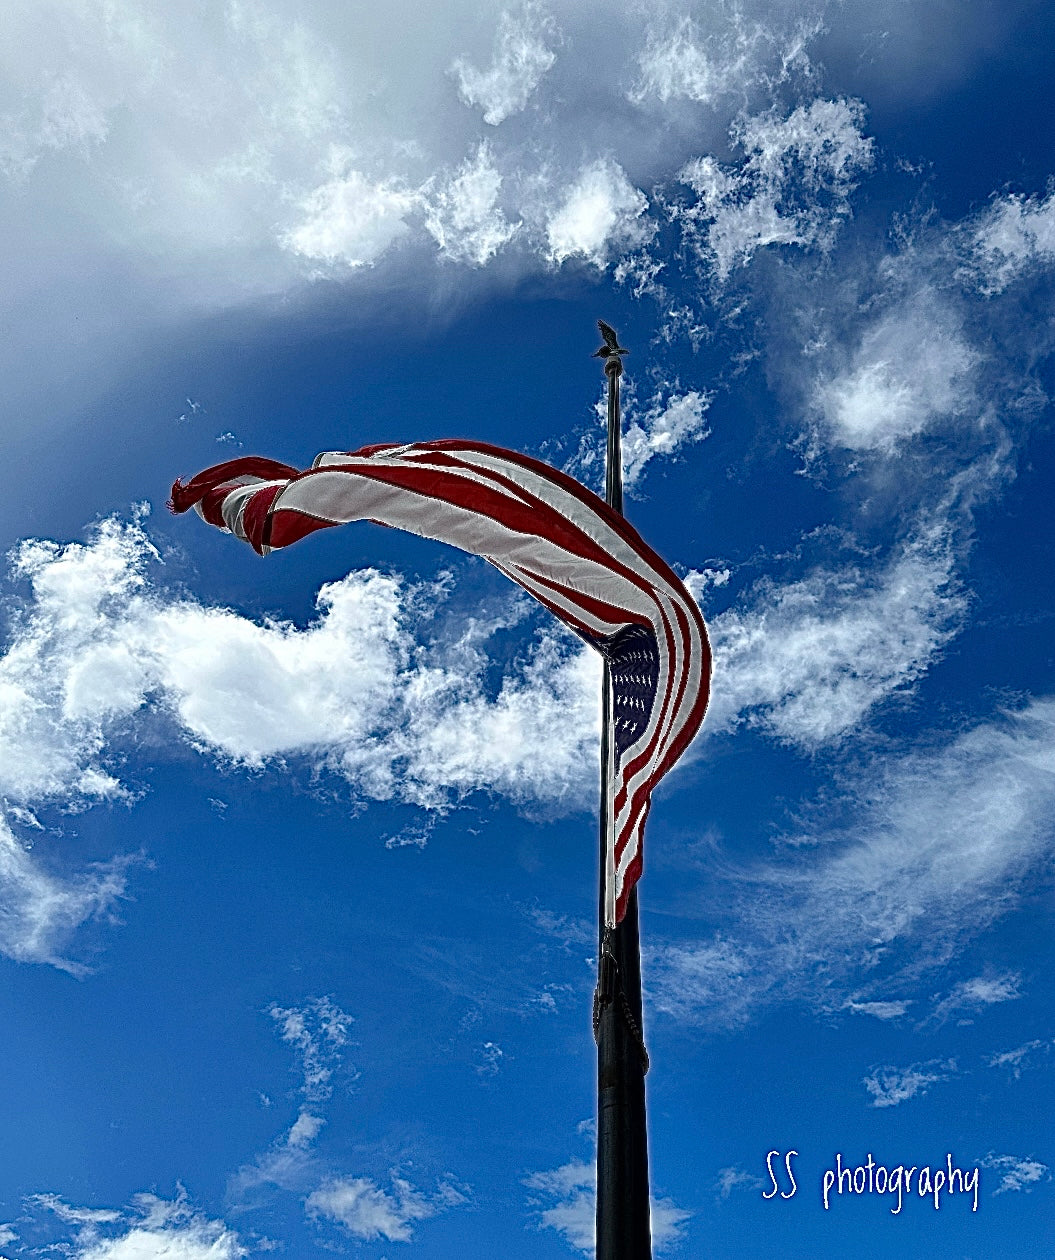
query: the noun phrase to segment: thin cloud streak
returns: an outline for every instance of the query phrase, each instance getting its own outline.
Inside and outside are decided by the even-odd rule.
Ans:
[[[127,891],[129,869],[138,859],[130,857],[118,857],[84,870],[53,874],[17,837],[0,816],[0,953],[17,962],[48,964],[80,978],[90,974],[90,966],[71,955],[74,938],[82,934],[86,924],[100,921],[112,925]]]

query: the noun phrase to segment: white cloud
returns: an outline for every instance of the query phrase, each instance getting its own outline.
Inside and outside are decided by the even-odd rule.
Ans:
[[[412,1241],[414,1223],[435,1215],[442,1205],[427,1198],[404,1179],[393,1173],[391,1177],[391,1191],[385,1190],[369,1179],[345,1177],[331,1179],[309,1194],[305,1207],[310,1216],[334,1221],[344,1227],[353,1237],[365,1240],[383,1238],[389,1241]]]
[[[411,1241],[413,1224],[466,1202],[467,1194],[448,1179],[440,1181],[431,1195],[418,1190],[395,1169],[391,1170],[388,1190],[369,1178],[335,1174],[312,1147],[327,1121],[318,1104],[323,1104],[332,1096],[334,1075],[342,1062],[352,1019],[329,998],[313,998],[296,1007],[272,1006],[269,1012],[283,1040],[293,1048],[305,1099],[292,1126],[251,1162],[244,1165],[228,1179],[227,1199],[234,1210],[243,1211],[263,1206],[275,1189],[300,1196],[306,1215],[315,1222],[328,1221],[341,1226],[355,1238],[366,1240]]]
[[[286,1141],[288,1146],[298,1148],[305,1148],[312,1143],[326,1122],[324,1118],[310,1113],[303,1108],[289,1131]]]
[[[1050,321],[1035,318],[1018,292],[978,300],[979,269],[973,242],[986,215],[975,214],[955,223],[907,221],[895,248],[876,256],[841,257],[836,268],[810,274],[802,262],[783,269],[768,300],[771,312],[789,310],[789,321],[771,319],[769,374],[789,385],[788,403],[806,412],[809,430],[799,441],[807,472],[825,477],[835,471],[857,475],[862,505],[904,511],[943,494],[942,486],[960,484],[959,504],[949,499],[943,510],[965,524],[973,503],[990,498],[1014,475],[1016,449],[1042,411],[1047,399],[1036,366],[1051,353]]]
[[[832,441],[844,447],[893,455],[904,441],[922,432],[936,421],[962,418],[975,403],[974,373],[980,356],[966,343],[955,315],[926,287],[901,304],[891,305],[863,335],[846,364],[836,374],[818,383],[813,402],[827,424]]]
[[[732,570],[727,567],[707,567],[701,570],[691,569],[686,572],[683,580],[686,587],[698,602],[702,602],[704,594],[709,588],[717,588],[727,585],[732,575]]]
[[[474,157],[466,161],[455,175],[442,185],[428,198],[425,224],[437,243],[441,256],[482,266],[517,233],[518,225],[508,222],[497,205],[503,179],[494,164],[491,152],[486,144],[481,143]]]
[[[747,1172],[737,1166],[729,1166],[719,1170],[716,1183],[720,1199],[727,1200],[735,1190],[759,1190],[766,1184],[763,1179]]]
[[[713,733],[747,722],[786,742],[813,749],[855,730],[871,709],[893,693],[904,690],[922,676],[954,632],[967,605],[955,582],[952,556],[940,532],[926,529],[918,539],[903,546],[882,568],[852,566],[831,570],[818,569],[783,586],[766,581],[757,586],[745,608],[732,608],[709,621],[717,677],[706,729]]]
[[[493,1077],[497,1075],[501,1068],[505,1053],[497,1043],[487,1041],[477,1052],[476,1073],[482,1077]]]
[[[373,262],[407,230],[407,217],[420,203],[420,195],[392,180],[371,181],[359,170],[348,169],[314,189],[300,204],[300,222],[285,233],[281,242],[290,250],[309,259],[357,267]]]
[[[764,999],[767,989],[778,980],[775,975],[771,981],[763,975],[762,950],[755,946],[744,948],[717,932],[712,940],[690,945],[653,946],[648,954],[645,984],[649,998],[657,1009],[679,1021],[692,1024],[709,1018],[728,1027],[745,1023]]]
[[[683,393],[672,392],[667,398],[657,395],[645,413],[630,412],[623,430],[623,458],[624,485],[631,494],[640,480],[648,462],[658,456],[670,456],[687,444],[704,440],[710,432],[705,423],[705,414],[713,398],[712,394],[694,390]]]
[[[1041,1051],[1049,1053],[1055,1042],[1047,1041],[1040,1039],[1034,1039],[1009,1051],[1001,1052],[988,1057],[986,1061],[989,1067],[1010,1069],[1015,1078],[1019,1078],[1024,1067],[1032,1065],[1028,1062]]]
[[[987,974],[971,978],[957,984],[947,996],[935,1006],[933,1019],[942,1021],[954,1014],[973,1013],[987,1006],[1019,998],[1021,978],[1019,973],[1006,973],[1001,975]]]
[[[991,1153],[981,1162],[983,1167],[994,1169],[1001,1174],[1001,1182],[994,1194],[1024,1191],[1028,1194],[1039,1182],[1052,1180],[1048,1166],[1033,1157],[1020,1157],[1009,1155],[996,1155]]]
[[[539,1218],[539,1227],[556,1229],[570,1245],[586,1253],[592,1253],[595,1245],[596,1185],[596,1167],[579,1160],[573,1160],[568,1164],[552,1171],[535,1173],[526,1178],[524,1184],[530,1189],[560,1199],[557,1204],[542,1211]]]
[[[974,261],[980,272],[984,289],[991,294],[998,293],[1033,267],[1049,267],[1055,258],[1055,191],[1043,199],[1013,195],[995,200],[973,231]]]
[[[904,1069],[889,1066],[877,1068],[862,1080],[873,1100],[871,1106],[878,1108],[894,1107],[914,1097],[925,1095],[933,1084],[948,1078],[956,1069],[955,1061],[933,1062],[915,1065]]]
[[[56,1244],[54,1249],[79,1260],[150,1260],[155,1257],[164,1257],[168,1260],[240,1260],[250,1254],[236,1233],[219,1220],[212,1220],[194,1211],[182,1190],[175,1200],[165,1200],[148,1193],[137,1195],[128,1211],[71,1207],[53,1194],[35,1195],[26,1200],[28,1208],[49,1210],[65,1223],[78,1227],[73,1241]]]
[[[510,116],[523,110],[544,76],[552,67],[557,57],[549,44],[559,38],[555,22],[539,5],[527,3],[518,14],[506,11],[500,15],[492,62],[486,70],[478,70],[464,58],[457,58],[449,71],[457,80],[460,95],[466,104],[480,108],[486,123],[496,127]]]
[[[557,941],[564,950],[587,948],[596,943],[597,933],[595,925],[586,919],[577,919],[553,912],[536,904],[526,909],[526,916],[539,932]]]
[[[784,119],[773,111],[740,119],[731,130],[731,139],[746,155],[738,168],[721,166],[713,157],[705,156],[686,164],[677,178],[696,192],[697,200],[679,211],[681,222],[719,281],[725,281],[736,266],[746,265],[758,249],[775,244],[827,249],[838,226],[849,214],[849,198],[859,175],[870,168],[873,158],[872,141],[861,133],[865,111],[858,101],[816,99],[807,106],[799,106]]]
[[[161,6],[136,0],[10,0],[0,69],[0,184],[18,183],[17,195],[0,199],[0,261],[12,334],[0,348],[2,388],[35,398],[35,419],[48,424],[49,410],[40,399],[40,378],[68,408],[71,380],[101,382],[115,367],[118,346],[157,336],[158,325],[197,312],[289,293],[309,302],[304,280],[336,276],[364,295],[376,285],[374,263],[411,272],[418,290],[481,282],[432,270],[435,261],[510,275],[537,272],[574,257],[601,267],[653,235],[637,171],[662,188],[687,157],[680,128],[657,128],[652,108],[707,92],[705,61],[720,66],[727,111],[705,126],[701,143],[727,128],[729,110],[771,92],[812,36],[760,6],[730,6],[707,18],[699,47],[691,24],[656,32],[656,14],[642,7],[605,23],[606,57],[595,56],[597,6],[560,6],[561,27],[541,5],[495,6],[488,17],[473,0],[426,8],[403,0],[362,10],[350,24],[337,0],[233,0],[203,21],[188,0]],[[647,46],[640,87],[651,108],[629,108],[626,95],[641,49]],[[516,113],[537,103],[546,129],[521,125]],[[481,113],[488,124],[489,145],[480,147]]]
[[[272,282],[284,270],[259,257],[261,245],[272,242],[288,182],[299,189],[329,145],[338,141],[356,101],[341,72],[341,54],[293,12],[282,14],[283,5],[246,7],[233,2],[207,22],[193,22],[185,5],[148,6],[132,1],[38,4],[16,0],[7,10],[11,53],[0,62],[9,90],[5,149],[0,164],[21,179],[27,204],[50,196],[47,219],[60,250],[86,229],[100,249],[107,228],[120,224],[119,236],[145,253],[161,257],[166,250],[194,258],[229,247],[247,272],[249,290]],[[224,287],[235,285],[233,270],[210,257]],[[215,295],[217,280],[207,283],[202,267],[202,290]],[[79,225],[68,212],[73,206],[87,220]]]
[[[1055,840],[1055,701],[1046,699],[957,735],[942,748],[863,764],[852,780],[842,782],[845,799],[815,810],[816,822],[802,821],[779,856],[754,867],[728,870],[719,898],[734,928],[698,945],[670,945],[657,949],[648,962],[648,987],[657,1008],[687,1022],[744,1023],[764,1004],[796,998],[830,1010],[875,1000],[895,985],[903,991],[935,966],[945,965],[970,939],[1015,905],[1017,890],[1029,871],[1051,854]],[[962,989],[975,1000],[1011,997],[1012,987],[1003,982]],[[848,810],[853,822],[838,823],[841,810]]]
[[[269,1013],[280,1026],[282,1039],[294,1047],[303,1078],[302,1091],[309,1101],[322,1101],[330,1097],[332,1090],[331,1080],[343,1057],[343,1051],[349,1041],[349,1029],[353,1019],[327,997],[311,999],[304,1007],[294,1008],[271,1007]],[[305,1132],[315,1118],[302,1112],[297,1124],[304,1120],[305,1124],[300,1132]],[[290,1145],[304,1144],[292,1141],[292,1131]]]
[[[71,147],[84,153],[94,144],[102,143],[107,137],[109,126],[104,109],[82,82],[67,76],[56,76],[45,86],[41,103],[40,123],[37,139],[41,147],[59,150]]]
[[[654,99],[700,92],[704,70],[689,24],[657,42],[650,12],[626,12],[605,33],[613,58],[595,56],[596,12],[566,7],[567,40],[546,8],[533,2],[498,10],[496,25],[470,0],[429,8],[399,2],[363,11],[349,24],[336,0],[274,0],[254,5],[235,0],[203,22],[183,0],[162,7],[134,1],[12,0],[5,11],[9,41],[0,57],[0,178],[20,181],[27,225],[45,215],[45,237],[72,258],[87,245],[93,260],[112,250],[165,268],[172,285],[165,296],[223,301],[295,285],[301,270],[275,246],[283,239],[310,258],[369,260],[401,233],[404,202],[478,143],[478,109],[501,142],[501,166],[531,181],[552,167],[563,172],[612,154],[611,128],[604,146],[584,142],[584,101],[591,116],[621,109],[620,141],[632,153],[655,143],[652,123],[625,111],[625,77],[611,71],[611,61],[629,61],[648,42],[642,90]],[[771,33],[772,15],[744,18],[738,11],[720,19],[710,61],[721,66],[722,89],[735,93],[797,56],[809,33]],[[547,116],[546,144],[521,128],[498,127],[537,100]],[[334,152],[345,154],[344,168],[318,180]]]
[[[200,1218],[177,1226],[154,1230],[134,1225],[126,1234],[113,1239],[101,1240],[83,1251],[75,1253],[77,1260],[143,1260],[147,1257],[164,1256],[166,1260],[237,1260],[250,1254],[234,1232],[226,1228],[222,1222]]]
[[[98,763],[103,743],[102,725],[109,719],[135,712],[143,702],[143,666],[114,631],[113,614],[118,606],[136,604],[143,582],[142,567],[158,556],[135,521],[126,530],[110,522],[99,528],[92,546],[62,548],[52,543],[31,541],[21,544],[12,557],[13,576],[32,585],[35,608],[14,630],[12,641],[0,660],[0,793],[14,800],[41,800],[56,796],[121,797],[121,784]]]
[[[394,753],[405,758],[405,779],[399,790],[405,798],[427,807],[441,807],[451,798],[485,787],[527,807],[580,808],[592,801],[592,760],[599,729],[598,705],[599,669],[593,653],[583,647],[568,656],[562,643],[544,637],[519,677],[505,679],[494,701],[486,697],[471,683],[445,672],[421,670],[408,685],[406,733],[393,735]]]
[[[523,1180],[528,1189],[559,1201],[539,1212],[538,1227],[555,1229],[572,1247],[591,1255],[595,1247],[596,1187],[596,1165],[574,1159],[556,1169],[532,1174]],[[650,1204],[652,1244],[655,1250],[663,1251],[684,1239],[686,1224],[692,1214],[678,1207],[669,1198],[653,1199]]]
[[[88,544],[24,543],[15,555],[15,575],[30,582],[32,591],[0,663],[0,791],[13,802],[116,797],[127,793],[113,773],[128,724],[167,714],[197,748],[254,768],[298,755],[345,778],[358,793],[381,800],[396,796],[435,809],[479,788],[499,791],[519,804],[576,809],[588,801],[593,784],[586,771],[599,722],[595,655],[548,634],[491,697],[483,685],[487,661],[474,645],[479,623],[470,622],[462,641],[419,652],[413,633],[427,624],[429,604],[443,599],[442,583],[429,592],[408,590],[400,580],[366,570],[324,587],[318,594],[319,617],[304,629],[272,621],[257,624],[235,613],[170,596],[149,583],[146,569],[158,560],[140,522],[104,521]]]
[[[303,629],[274,621],[257,624],[235,613],[169,595],[151,584],[148,569],[160,561],[138,518],[128,523],[104,520],[88,543],[25,542],[13,553],[13,575],[31,588],[0,655],[0,788],[11,822],[42,831],[30,806],[48,802],[75,809],[100,800],[130,801],[136,793],[119,779],[124,741],[141,722],[170,722],[199,751],[247,767],[281,766],[293,756],[344,779],[358,795],[381,800],[396,797],[436,811],[479,789],[500,792],[523,809],[576,810],[592,803],[599,667],[594,653],[547,632],[494,690],[486,686],[487,660],[476,644],[489,632],[481,619],[470,619],[460,640],[419,649],[414,640],[445,588],[418,591],[367,569],[320,590],[318,619]],[[67,952],[76,930],[91,920],[109,918],[125,890],[129,857],[79,871],[59,870],[62,854],[44,831],[32,853],[0,819],[0,886],[6,895],[0,921],[0,950],[13,958],[84,970]]]
[[[232,1206],[239,1211],[260,1205],[260,1192],[270,1187],[305,1195],[319,1180],[319,1161],[311,1148],[327,1120],[316,1111],[332,1096],[334,1076],[341,1067],[353,1019],[328,997],[308,999],[302,1006],[285,1008],[274,1004],[268,1012],[277,1025],[283,1041],[292,1047],[300,1080],[300,1091],[306,1100],[289,1129],[251,1162],[243,1165],[228,1179],[227,1196]]]
[[[822,834],[822,855],[813,870],[808,914],[819,916],[812,929],[820,933],[823,914],[833,943],[881,946],[896,939],[916,939],[918,948],[954,949],[959,933],[978,930],[1009,905],[1017,881],[1052,844],[1051,805],[1055,797],[1055,702],[1039,699],[1019,712],[965,732],[939,751],[905,756],[874,777],[874,766],[857,790],[865,809],[841,846],[831,853]]]
[[[652,234],[653,228],[645,214],[648,204],[646,196],[631,184],[621,166],[611,159],[602,158],[586,166],[564,194],[562,202],[549,216],[546,227],[549,257],[558,265],[573,257],[581,257],[599,268],[605,267],[611,250],[631,248],[644,243]]]
[[[751,48],[746,40],[739,57],[731,58],[727,40],[713,52],[706,46],[706,41],[692,18],[682,18],[673,32],[665,36],[650,35],[646,49],[640,56],[641,80],[631,94],[631,99],[640,104],[652,96],[665,103],[672,98],[685,97],[693,101],[708,103],[735,84],[741,83],[745,63]]]

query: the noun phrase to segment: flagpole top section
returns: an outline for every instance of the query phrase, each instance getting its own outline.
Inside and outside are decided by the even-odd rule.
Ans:
[[[605,375],[617,377],[621,375],[623,370],[621,359],[614,355],[605,359],[604,366]]]

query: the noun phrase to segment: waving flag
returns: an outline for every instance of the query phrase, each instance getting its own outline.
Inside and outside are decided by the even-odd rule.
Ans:
[[[611,926],[623,918],[629,893],[640,874],[642,833],[654,786],[679,757],[700,726],[709,697],[710,652],[702,614],[680,580],[617,512],[572,478],[533,458],[487,444],[456,439],[406,445],[374,445],[355,451],[321,453],[307,472],[263,458],[242,458],[214,466],[185,483],[175,482],[170,506],[178,513],[194,507],[204,520],[243,539],[262,556],[322,528],[365,519],[436,539],[483,557],[534,596],[607,658],[610,666],[612,730],[607,799],[608,837],[605,919]]]

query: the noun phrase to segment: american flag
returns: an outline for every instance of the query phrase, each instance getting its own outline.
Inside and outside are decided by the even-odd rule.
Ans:
[[[605,917],[610,926],[620,921],[642,868],[642,834],[653,788],[680,756],[703,721],[709,693],[710,651],[702,615],[683,583],[622,516],[574,479],[535,459],[492,445],[460,439],[403,445],[373,445],[351,452],[323,452],[307,472],[264,458],[240,458],[208,468],[186,483],[175,482],[170,505],[177,513],[193,507],[204,520],[249,543],[262,556],[321,528],[367,519],[441,541],[483,557],[536,598],[601,653],[609,663],[611,731],[606,800],[608,842]]]

